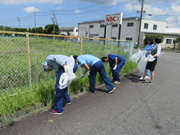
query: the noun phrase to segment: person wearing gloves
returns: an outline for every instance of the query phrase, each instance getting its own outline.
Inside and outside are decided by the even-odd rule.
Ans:
[[[54,114],[59,114],[59,115],[63,113],[63,101],[67,103],[67,104],[71,104],[71,100],[68,93],[68,87],[64,88],[65,89],[60,89],[59,81],[62,74],[65,72],[67,73],[69,69],[68,70],[67,63],[67,59],[70,57],[63,55],[50,55],[46,57],[46,59],[43,63],[43,67],[45,72],[54,70],[56,73],[56,83],[55,87],[56,93],[56,104],[52,111],[49,113]],[[75,72],[76,71],[78,67],[76,63],[75,63],[73,68],[73,72]]]
[[[154,39],[150,38],[146,41],[149,43],[145,46],[144,50],[145,54],[145,58],[146,57],[151,53],[151,49],[153,45],[153,40]],[[147,75],[146,73],[145,79],[150,79],[150,70],[147,70]],[[140,80],[142,80],[144,75],[143,73],[139,79]]]
[[[74,56],[75,62],[76,62],[81,65],[81,67],[85,68],[85,70],[81,77],[82,78],[84,77],[87,72],[89,72],[89,80],[90,86],[89,90],[94,93],[95,91],[96,75],[98,71],[103,80],[108,90],[108,93],[111,93],[117,88],[113,86],[113,85],[107,76],[105,70],[104,66],[101,60],[98,58],[92,55],[86,54],[87,55]]]
[[[122,56],[115,54],[109,54],[107,57],[103,57],[101,58],[102,62],[106,63],[109,62],[109,67],[110,65],[109,72],[109,79],[111,75],[111,71],[112,73],[113,79],[115,84],[119,84],[120,83],[120,79],[119,74],[120,70],[121,70],[125,63],[125,58],[122,57]]]
[[[151,49],[151,55],[156,59],[154,61],[150,62],[147,63],[143,78],[143,79],[140,81],[145,82],[145,77],[147,73],[148,68],[150,71],[151,77],[149,82],[148,83],[150,86],[153,82],[154,74],[154,70],[157,63],[157,60],[160,54],[161,50],[161,46],[158,44],[161,43],[162,40],[161,37],[156,37],[153,42],[154,42],[154,44]]]

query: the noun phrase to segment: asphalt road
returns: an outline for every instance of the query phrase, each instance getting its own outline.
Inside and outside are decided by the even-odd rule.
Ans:
[[[72,105],[65,105],[63,115],[58,116],[49,114],[47,111],[31,116],[19,121],[8,127],[0,129],[0,135],[180,135],[180,74],[179,70],[180,64],[180,53],[162,51],[155,70],[154,84],[150,85],[138,82],[138,80],[140,73],[136,72],[124,77],[121,81],[121,84],[116,85],[117,89],[112,94],[108,94],[105,86],[98,88],[95,93],[88,93],[72,100]]]

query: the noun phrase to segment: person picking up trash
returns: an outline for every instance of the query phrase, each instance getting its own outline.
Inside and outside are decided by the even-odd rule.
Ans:
[[[109,72],[109,79],[111,75],[111,71],[112,73],[113,79],[115,84],[119,84],[120,83],[120,79],[119,74],[120,70],[121,70],[125,63],[125,58],[124,58],[121,56],[117,54],[110,54],[106,57],[102,57],[101,59],[103,63],[105,63],[109,62],[109,67],[110,65]]]
[[[75,62],[76,62],[81,65],[81,67],[85,68],[85,70],[82,76],[81,77],[83,78],[87,72],[91,72],[89,74],[89,80],[90,86],[89,90],[94,93],[95,91],[96,76],[98,71],[103,80],[108,90],[108,93],[111,93],[117,88],[113,86],[113,85],[107,76],[105,70],[104,66],[101,60],[98,58],[92,55],[86,54],[85,55],[75,56],[74,55]]]
[[[69,73],[71,69],[72,71],[73,69],[72,73],[76,71],[78,67],[74,60],[72,56],[70,57],[63,55],[50,55],[46,57],[46,59],[43,63],[43,67],[45,72],[54,70],[56,73],[56,83],[55,87],[56,93],[56,102],[55,106],[52,111],[49,112],[52,114],[59,114],[59,115],[63,113],[63,102],[64,100],[67,104],[71,104],[71,100],[68,93],[68,87],[62,88],[61,87],[63,86],[60,86],[60,80],[63,73]],[[73,65],[73,67],[68,67],[68,64]],[[72,61],[71,63],[67,60],[71,60]]]

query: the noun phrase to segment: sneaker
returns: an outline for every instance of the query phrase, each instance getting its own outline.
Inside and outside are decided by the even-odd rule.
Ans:
[[[53,114],[60,115],[64,113],[58,113],[57,111],[53,110],[48,113]]]
[[[113,82],[116,84],[120,84],[120,82],[118,81]]]
[[[148,85],[152,85],[154,83],[152,82],[148,82]]]
[[[149,76],[145,76],[145,79],[150,79],[150,77]]]
[[[142,80],[143,78],[144,77],[140,77],[139,80]]]
[[[72,102],[67,102],[68,105],[72,104],[70,103]]]
[[[141,79],[143,80],[139,80],[140,82],[145,83],[145,80]]]
[[[111,91],[107,92],[110,94],[114,92],[113,91],[117,88],[115,86]]]

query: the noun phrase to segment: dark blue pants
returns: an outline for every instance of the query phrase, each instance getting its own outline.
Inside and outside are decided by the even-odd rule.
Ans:
[[[89,79],[90,87],[90,91],[95,92],[96,75],[98,71],[103,80],[106,86],[109,91],[113,89],[114,87],[108,77],[107,77],[105,69],[103,64],[102,61],[100,61],[96,62],[91,68],[90,66],[90,74]]]
[[[114,82],[115,81],[119,81],[120,83],[120,80],[119,73],[123,66],[124,66],[125,62],[125,60],[120,62],[117,64],[117,66],[115,70],[113,70],[114,66],[114,64],[111,68],[112,74]]]
[[[61,76],[64,72],[64,68],[63,70],[62,68],[58,75],[58,79],[57,79],[55,88],[56,92],[56,104],[54,108],[54,110],[60,113],[64,112],[63,111],[63,100],[68,103],[72,101],[71,100],[68,93],[68,87],[64,88],[65,89],[60,89],[59,86],[59,80]]]
[[[71,100],[68,93],[68,87],[64,88],[65,89],[60,89],[59,86],[59,82],[61,75],[65,72],[63,68],[62,68],[59,73],[57,78],[55,87],[56,93],[56,104],[54,108],[54,110],[60,113],[63,112],[63,101],[65,101],[67,103],[71,102]],[[75,73],[78,67],[77,63],[74,64],[73,72]]]

